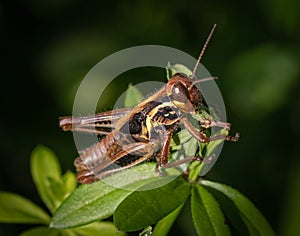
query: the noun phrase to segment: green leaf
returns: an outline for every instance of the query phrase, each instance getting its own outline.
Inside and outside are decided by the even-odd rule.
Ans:
[[[31,229],[24,231],[26,232],[21,233],[20,236],[59,236],[61,235],[59,231],[55,229],[51,229],[47,227],[36,227]]]
[[[181,204],[185,201],[189,194],[189,185],[180,177],[174,180],[166,185],[162,187],[150,190],[144,191],[136,191],[129,195],[117,208],[114,214],[114,223],[118,229],[126,231],[133,231],[142,229],[150,225],[155,223],[167,215],[175,209]]]
[[[61,181],[62,183],[62,189],[61,193],[63,193],[62,199],[60,200],[64,200],[66,198],[76,189],[77,185],[76,175],[72,172],[71,171],[67,171],[62,177]]]
[[[77,185],[76,178],[75,174],[69,171],[67,171],[59,180],[49,179],[49,195],[54,202],[55,202],[56,206],[60,205],[62,201],[68,197],[75,189]]]
[[[73,231],[76,235],[93,236],[97,235],[106,236],[124,236],[125,234],[124,232],[118,231],[114,225],[110,222],[97,222],[84,226],[72,229],[70,230]]]
[[[32,176],[41,198],[44,202],[50,211],[53,212],[61,203],[61,202],[73,192],[77,185],[76,180],[75,174],[69,171],[62,176],[61,175],[61,168],[58,160],[55,154],[49,149],[43,146],[39,146],[32,152],[31,159],[31,170]]]
[[[265,218],[257,209],[246,197],[236,190],[229,186],[222,184],[206,180],[202,180],[200,183],[203,185],[216,190],[220,192],[230,199],[232,201],[239,211],[241,215],[241,217],[248,226],[251,225],[253,228],[248,230],[253,233],[253,229],[258,232],[259,235],[270,236],[276,235],[275,234],[273,230]]]
[[[143,189],[156,188],[161,185],[170,181],[181,173],[174,169],[168,170],[163,177],[159,177],[155,171],[155,163],[146,163],[141,165],[133,167],[130,170],[119,172],[109,177],[102,181],[100,181],[87,185],[82,185],[73,192],[58,208],[55,212],[51,223],[51,227],[58,228],[69,228],[87,224],[99,220],[104,219],[112,215],[116,208],[127,196],[138,188]]]
[[[167,236],[169,231],[171,228],[173,224],[177,218],[182,209],[184,205],[185,204],[181,204],[180,206],[175,209],[175,210],[165,217],[158,222],[155,226],[152,236]]]
[[[23,197],[16,194],[5,192],[0,192],[0,222],[6,223],[10,223],[45,224],[49,224],[50,218],[46,212],[29,200]]]
[[[31,173],[35,184],[39,194],[41,198],[51,212],[53,212],[60,203],[51,192],[52,192],[53,188],[50,188],[51,182],[59,182],[61,175],[61,170],[60,165],[56,156],[50,149],[44,146],[38,145],[33,151],[31,155]]]
[[[125,107],[133,107],[137,105],[143,98],[143,96],[139,90],[136,87],[129,84],[128,88],[125,95],[125,99],[124,103]]]
[[[172,158],[169,163],[177,161],[182,160],[188,156],[195,156],[196,153],[198,148],[198,141],[194,138],[191,135],[186,129],[183,129],[172,138],[171,143],[171,148]],[[189,165],[189,163],[184,163],[179,166],[175,167],[183,172],[186,171],[186,170]]]
[[[120,189],[116,189],[113,187],[100,181],[92,184],[86,185],[82,185],[74,191],[72,195],[63,202],[54,213],[51,224],[50,226],[54,228],[68,228],[83,225],[99,220],[106,218],[112,214],[114,210],[124,198],[130,194],[130,191]]]
[[[192,71],[188,68],[185,66],[181,64],[176,64],[172,66],[169,62],[166,68],[167,78],[168,79],[170,79],[174,74],[179,73],[183,73],[187,75],[188,76],[192,75]]]
[[[171,141],[171,148],[175,151],[172,156],[175,160],[179,160],[188,156],[195,156],[197,150],[199,146],[200,148],[199,155],[206,158],[211,156],[214,152],[217,147],[225,141],[221,139],[207,143],[201,143],[191,136],[191,135],[188,131],[184,129],[179,132]],[[196,181],[197,178],[206,174],[218,159],[214,159],[209,162],[204,162],[194,161],[189,167],[190,172],[189,175],[189,181],[192,182]],[[215,136],[220,135],[228,135],[228,131],[226,129],[222,129],[214,134]],[[173,139],[178,139],[179,146],[175,144],[178,142]]]
[[[210,191],[219,203],[226,217],[231,223],[236,230],[241,234],[239,235],[249,235],[250,230],[251,232],[250,226],[245,220],[240,213],[238,208],[236,206],[233,201],[220,192],[214,189],[209,188]]]
[[[225,219],[223,214],[218,204],[211,194],[203,187],[198,185],[193,187],[192,192],[191,201],[191,205],[192,215],[196,231],[200,235],[231,235],[228,227],[225,223]]]

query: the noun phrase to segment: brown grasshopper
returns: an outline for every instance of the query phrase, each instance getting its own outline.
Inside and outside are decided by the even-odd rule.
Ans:
[[[121,170],[129,168],[152,158],[156,156],[156,171],[159,172],[159,167],[171,167],[194,160],[204,161],[202,157],[188,157],[183,160],[171,163],[167,163],[170,152],[170,142],[176,129],[181,125],[199,142],[206,143],[216,140],[238,141],[239,136],[238,132],[235,136],[221,135],[207,137],[204,131],[209,128],[214,127],[220,127],[230,130],[230,124],[212,119],[200,119],[198,122],[201,129],[196,129],[187,117],[188,114],[192,115],[198,113],[202,106],[208,107],[200,91],[196,85],[198,83],[214,79],[213,77],[196,80],[195,75],[196,71],[204,52],[216,26],[214,25],[205,43],[195,66],[191,78],[178,72],[170,78],[167,84],[154,94],[143,101],[133,108],[125,108],[99,113],[91,116],[79,117],[61,117],[59,120],[60,127],[65,131],[76,131],[93,133],[104,136],[98,143],[82,151],[79,157],[76,158],[74,163],[77,169],[77,180],[81,183],[91,183],[96,181]]]

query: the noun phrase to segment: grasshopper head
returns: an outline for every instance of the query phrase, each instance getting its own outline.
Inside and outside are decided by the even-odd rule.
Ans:
[[[178,107],[181,111],[191,113],[195,113],[199,108],[199,107],[203,101],[203,99],[199,89],[196,86],[186,75],[180,73],[176,73],[168,82],[166,87],[167,93],[172,103]]]

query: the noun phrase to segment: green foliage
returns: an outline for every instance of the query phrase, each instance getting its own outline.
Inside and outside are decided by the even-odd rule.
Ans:
[[[157,223],[152,234],[154,236],[162,236],[167,235],[173,224],[181,211],[183,207],[183,204],[180,205],[180,206],[173,211],[168,215],[159,221]]]
[[[140,235],[152,235],[152,225],[154,225],[153,235],[167,235],[186,202],[190,198],[192,219],[197,233],[201,235],[231,235],[231,226],[243,235],[258,235],[271,236],[275,234],[270,226],[262,215],[248,199],[236,190],[226,185],[201,179],[200,176],[202,165],[194,161],[189,167],[189,174],[182,174],[175,168],[168,169],[161,177],[154,172],[155,163],[146,163],[133,167],[134,173],[129,175],[127,171],[117,173],[105,179],[89,185],[81,185],[76,189],[75,175],[68,171],[63,175],[57,158],[53,152],[44,146],[38,146],[31,154],[31,173],[39,195],[51,213],[50,215],[30,201],[20,196],[4,192],[0,193],[0,221],[6,223],[30,223],[39,225],[24,232],[22,236],[51,235],[124,235],[120,230],[127,232],[141,230]],[[187,153],[195,153],[199,144],[186,133],[183,129],[172,141],[172,151],[176,159],[184,158],[179,144],[182,144]],[[200,155],[211,155],[220,142],[212,142],[208,144],[200,146]],[[137,100],[128,97],[139,94],[136,89],[131,88],[127,94],[126,105],[133,105]],[[108,222],[98,222],[112,216],[114,224]]]
[[[127,92],[126,90],[124,105],[125,103],[125,107],[131,107],[136,106],[138,102],[140,102],[143,98],[143,96],[140,91],[130,84],[129,85]]]
[[[58,196],[67,196],[66,192],[70,193],[70,186],[74,186],[72,182],[74,176],[69,172],[62,176],[56,171],[60,168],[54,154],[47,148],[40,146],[33,151],[30,166],[35,167],[43,163],[44,166],[57,166],[56,170],[49,176],[57,175],[57,179],[50,186],[55,186],[56,198],[52,191],[42,192],[44,198],[49,202],[56,202],[60,206],[56,211],[52,219],[51,228],[48,228],[50,217],[46,212],[25,198],[14,194],[2,192],[0,196],[0,221],[7,223],[29,223],[46,225],[33,228],[21,234],[26,236],[41,235],[74,235],[78,233],[82,235],[93,235],[97,232],[101,232],[101,235],[116,235],[116,229],[112,224],[105,222],[95,222],[113,215],[116,228],[126,231],[140,230],[149,225],[157,223],[153,235],[166,235],[180,212],[187,198],[191,194],[192,214],[196,230],[199,234],[210,235],[231,235],[223,214],[235,227],[240,228],[241,221],[247,228],[247,232],[250,236],[254,232],[258,235],[275,235],[264,218],[248,199],[237,191],[225,185],[204,180],[188,183],[180,177],[161,187],[145,191],[133,191],[115,188],[100,181],[90,185],[82,185],[65,200],[58,203]],[[148,175],[148,181],[142,181],[137,184],[136,180],[131,183],[125,181],[126,185],[134,185],[137,190],[143,186],[159,181],[161,177],[152,178]],[[232,202],[234,210],[228,209],[224,196]],[[48,178],[40,179],[39,184],[43,187],[49,183]],[[232,213],[239,214],[240,222],[236,220]],[[62,185],[66,188],[59,187],[61,183],[70,183]],[[212,188],[218,193],[209,192]],[[37,170],[32,168],[32,175]],[[67,182],[67,176],[72,176]],[[72,227],[72,229],[58,229]],[[148,165],[153,170],[154,166]]]
[[[49,223],[50,219],[47,213],[42,209],[29,200],[16,194],[5,192],[0,192],[0,201],[1,205],[0,212],[0,222],[11,223],[16,223],[45,224]]]
[[[201,180],[200,183],[204,186],[217,191],[216,195],[216,199],[218,199],[221,205],[228,205],[228,200],[231,201],[231,208],[228,210],[233,210],[235,206],[237,211],[232,212],[228,212],[227,216],[229,220],[231,219],[236,219],[234,215],[230,215],[238,213],[242,221],[247,225],[248,231],[251,235],[275,235],[272,229],[264,217],[250,201],[246,197],[236,190],[229,186],[222,184],[205,180]],[[233,223],[236,220],[232,220]],[[236,224],[235,226],[240,226]],[[219,196],[222,195],[222,197]]]
[[[200,235],[230,235],[229,227],[225,223],[225,219],[220,208],[218,204],[214,198],[202,185],[197,185],[193,187],[191,195],[191,207],[192,215],[196,231]]]
[[[125,171],[117,173],[113,176],[107,178],[106,181],[100,181],[87,185],[82,185],[74,191],[72,195],[67,199],[63,203],[56,211],[52,219],[51,226],[57,228],[68,228],[86,224],[99,220],[105,219],[113,214],[120,203],[132,193],[137,190],[141,191],[150,187],[157,186],[157,182],[163,185],[164,181],[169,182],[169,179],[178,176],[178,172],[175,170],[168,172],[168,176],[159,177],[154,171],[155,165],[154,163],[146,163],[143,165],[130,168],[134,171],[134,175]],[[111,184],[119,184],[114,188]]]
[[[169,62],[166,68],[166,75],[168,80],[175,74],[179,72],[184,74],[188,76],[192,75],[192,73],[190,69],[189,69],[185,66],[181,64],[179,64],[171,65],[170,62]]]
[[[39,179],[37,188],[48,185],[50,190],[46,191],[39,191],[47,202],[55,202],[59,206],[52,217],[42,209],[34,203],[18,195],[4,192],[0,192],[0,222],[7,223],[26,223],[42,225],[28,230],[20,235],[24,236],[45,235],[94,235],[99,232],[103,235],[124,235],[116,231],[115,225],[119,230],[130,231],[140,230],[148,226],[156,224],[152,235],[166,235],[179,214],[188,197],[191,196],[191,205],[193,220],[197,233],[207,235],[230,235],[229,225],[225,224],[226,218],[234,227],[241,228],[241,222],[246,228],[246,232],[241,229],[242,233],[261,235],[274,235],[273,231],[264,218],[249,200],[237,191],[228,186],[205,180],[188,182],[179,176],[164,186],[144,191],[138,191],[143,187],[148,186],[158,181],[163,181],[165,177],[161,177],[150,175],[143,181],[134,180],[125,182],[123,187],[131,186],[132,191],[119,188],[115,188],[105,183],[100,181],[90,185],[82,185],[74,191],[69,191],[74,184],[74,175],[68,172],[62,176],[59,171],[60,167],[55,155],[47,147],[39,146],[32,152],[31,163],[31,169],[32,175],[36,174],[36,166],[57,166],[53,173],[44,173],[44,178]],[[106,218],[113,215],[115,226],[107,222],[97,222]],[[50,183],[47,175],[52,176],[57,175]],[[228,199],[235,206],[228,209]],[[154,165],[148,163],[148,168],[154,170]],[[72,194],[64,201],[60,196],[66,196]],[[238,214],[240,221],[236,220],[234,214]],[[60,203],[58,199],[62,199]],[[50,218],[51,223],[49,228]]]
[[[118,190],[100,181],[90,185],[81,185],[57,210],[54,215],[51,223],[51,227],[60,228],[68,228],[86,224],[95,221],[107,218],[108,216],[112,215],[115,209],[126,197],[130,192],[123,190]]]
[[[114,214],[114,220],[115,226],[119,229],[126,231],[134,231],[139,230],[149,225],[154,224],[174,210],[185,201],[189,194],[189,185],[180,177],[165,185],[159,188],[143,191],[136,191],[129,195],[117,208]]]
[[[156,223],[153,233],[155,235],[167,235],[169,230],[176,219],[189,196],[191,197],[192,211],[193,220],[196,230],[199,234],[210,235],[230,235],[229,224],[240,230],[241,226],[245,226],[244,231],[241,228],[242,235],[275,235],[265,219],[249,200],[237,191],[230,187],[225,185],[200,179],[196,182],[186,182],[180,176],[169,183],[159,188],[155,188],[150,190],[142,191],[137,186],[136,191],[130,191],[111,187],[100,181],[91,185],[84,185],[80,187],[66,200],[62,204],[56,211],[52,220],[51,226],[59,228],[68,228],[77,226],[106,218],[112,215],[114,219],[114,223],[117,228],[124,231],[135,231],[140,230]],[[149,178],[147,182],[140,182],[139,186],[143,186],[151,184],[163,177]],[[231,208],[228,208],[228,203],[219,195],[224,195],[230,200],[232,204]],[[152,169],[155,166],[150,165]],[[234,219],[238,217],[239,220]]]
[[[48,213],[34,203],[27,199],[16,194],[4,192],[0,192],[0,222],[4,223],[27,224],[32,224],[39,225],[22,233],[21,236],[53,236],[82,235],[93,236],[97,233],[101,232],[101,235],[109,236],[114,235],[124,235],[121,232],[117,233],[117,231],[113,224],[106,222],[96,222],[92,224],[81,227],[74,228],[69,230],[49,228],[51,217]],[[31,164],[31,174],[41,199],[48,208],[51,213],[73,192],[76,187],[76,181],[75,174],[69,171],[62,175],[60,165],[56,156],[49,148],[42,146],[38,146],[33,151],[31,155],[30,166]]]
[[[63,176],[61,176],[61,168],[57,158],[53,152],[49,149],[43,146],[39,146],[32,152],[31,159],[31,173],[35,184],[39,194],[41,198],[50,211],[53,212],[62,201],[72,192],[73,192],[76,186],[76,179],[74,173],[68,172]]]

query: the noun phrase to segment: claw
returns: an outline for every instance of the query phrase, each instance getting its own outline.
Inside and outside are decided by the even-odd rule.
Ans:
[[[238,133],[236,133],[235,136],[226,136],[225,140],[227,141],[231,141],[235,142],[239,140],[240,136],[240,134]]]
[[[163,176],[163,174],[159,169],[159,165],[157,162],[156,166],[155,171],[158,175],[158,176],[162,177],[160,176]]]

